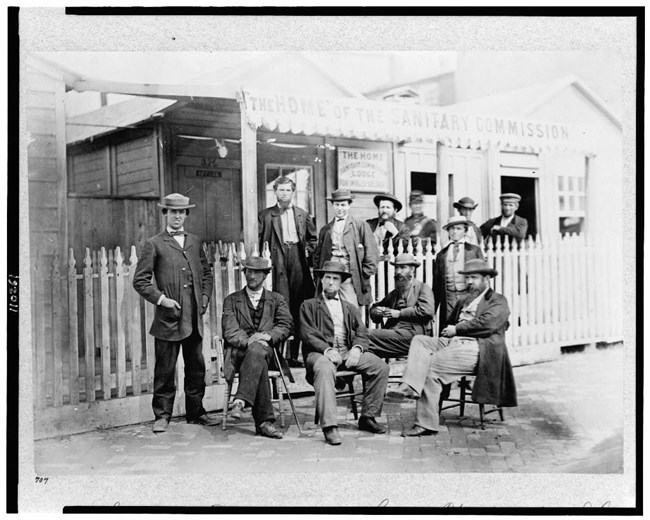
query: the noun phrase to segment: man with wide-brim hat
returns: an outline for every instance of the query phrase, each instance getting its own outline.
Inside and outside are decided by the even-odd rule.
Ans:
[[[177,357],[182,346],[186,377],[184,381],[186,417],[188,423],[207,425],[216,425],[218,421],[208,416],[202,404],[205,391],[205,363],[202,346],[203,322],[201,316],[207,309],[213,286],[212,269],[205,255],[200,238],[185,231],[184,226],[190,208],[196,207],[181,193],[173,193],[164,197],[158,205],[162,210],[166,223],[166,229],[161,233],[147,240],[140,253],[133,280],[133,287],[140,295],[155,306],[154,317],[150,332],[155,338],[155,362],[152,405],[155,421],[152,429],[156,433],[166,432],[172,414],[176,391],[174,379]]]
[[[472,393],[473,400],[478,403],[509,407],[517,405],[516,388],[511,364],[505,342],[505,333],[510,312],[506,298],[490,289],[490,280],[499,273],[482,259],[473,259],[466,262],[462,272],[467,279],[468,293],[457,303],[447,326],[443,329],[439,338],[417,335],[412,340],[406,367],[399,386],[387,394],[390,399],[417,398],[415,425],[403,431],[402,436],[419,436],[435,434],[439,429],[439,401],[443,386],[456,381],[464,375],[476,375]]]
[[[388,365],[368,350],[368,332],[358,308],[343,299],[340,293],[341,284],[351,276],[347,267],[339,261],[327,261],[313,272],[320,277],[321,290],[315,298],[307,300],[301,306],[299,331],[306,368],[306,380],[314,386],[317,413],[327,443],[333,445],[341,444],[342,440],[338,430],[336,395],[336,371],[349,370],[362,374],[364,383],[361,414],[358,424],[360,430],[382,435],[387,430],[375,420],[381,413],[389,372]]]
[[[519,243],[521,240],[525,239],[528,227],[528,223],[526,219],[515,214],[521,200],[521,196],[515,193],[505,193],[500,195],[501,207],[501,215],[497,217],[490,219],[480,226],[480,230],[486,240],[491,236],[495,241],[498,237],[501,241],[505,237],[510,237],[511,240],[515,240]]]
[[[415,244],[413,239],[418,238],[422,240],[430,239],[432,249],[437,241],[438,229],[438,225],[436,220],[425,215],[423,210],[424,200],[424,193],[419,190],[413,190],[409,196],[409,204],[412,214],[404,220],[405,226],[409,228],[409,232],[411,240]]]
[[[376,241],[366,222],[348,215],[354,196],[348,189],[336,189],[328,199],[332,204],[334,218],[320,230],[317,247],[314,252],[314,269],[321,269],[325,262],[332,260],[338,261],[347,267],[351,276],[343,282],[340,292],[343,299],[355,306],[369,305],[372,301],[370,278],[376,273],[379,254]],[[317,294],[322,289],[317,288]]]
[[[459,299],[467,293],[466,280],[461,271],[467,261],[477,258],[483,259],[483,253],[481,248],[467,241],[467,231],[471,223],[465,216],[456,215],[451,217],[444,226],[449,238],[449,242],[436,256],[434,264],[433,282],[436,310],[440,307],[438,327],[440,331],[446,326],[452,311]]]
[[[288,305],[281,294],[264,289],[264,282],[272,267],[270,261],[258,256],[249,256],[242,264],[246,281],[246,287],[227,296],[223,305],[222,328],[224,343],[224,376],[230,385],[238,372],[239,382],[230,414],[231,419],[241,420],[246,406],[251,407],[257,434],[276,439],[282,438],[283,434],[275,425],[275,417],[268,377],[269,366],[286,372],[293,382],[290,370],[281,354],[281,346],[293,332],[293,322]],[[282,366],[276,367],[273,349],[278,350],[278,358]]]
[[[433,331],[433,325],[435,312],[433,292],[428,285],[415,278],[416,269],[422,264],[410,253],[400,253],[391,263],[394,267],[394,276],[395,288],[389,292],[385,298],[370,307],[370,317],[374,323],[380,324],[381,328],[369,330],[370,351],[382,358],[394,358],[407,356],[411,340],[415,335],[422,334],[431,335]]]
[[[470,221],[466,235],[466,242],[479,246],[482,244],[482,235],[480,230],[472,220],[472,215],[478,204],[471,197],[466,196],[453,203],[453,207],[458,211],[459,215],[466,217],[468,221]]]
[[[381,254],[388,254],[388,247],[392,242],[393,251],[397,251],[398,246],[401,241],[403,248],[407,247],[410,235],[410,229],[401,221],[394,216],[402,209],[402,203],[392,194],[385,193],[376,195],[373,200],[378,209],[378,217],[366,220],[377,241],[379,249]]]

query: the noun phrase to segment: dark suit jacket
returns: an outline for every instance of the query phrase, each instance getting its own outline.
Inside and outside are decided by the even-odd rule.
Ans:
[[[493,240],[495,240],[497,236],[508,236],[519,241],[523,240],[526,236],[528,225],[527,220],[515,214],[513,218],[506,228],[500,230],[492,233],[492,227],[495,225],[499,225],[501,219],[501,215],[492,219],[490,219],[480,226],[481,233],[486,240],[489,236],[493,236]]]
[[[224,342],[224,375],[227,381],[232,380],[239,367],[239,362],[234,351],[247,348],[248,338],[256,332],[263,332],[268,334],[272,337],[268,344],[274,348],[278,348],[293,332],[293,321],[287,303],[280,294],[263,289],[263,296],[264,304],[262,317],[258,327],[254,328],[248,305],[248,297],[244,288],[227,296],[223,303],[222,330]],[[287,373],[288,367],[282,366],[283,370]]]
[[[359,305],[368,305],[372,303],[372,296],[369,279],[376,273],[379,254],[377,242],[365,221],[348,216],[343,232],[343,242],[350,256],[350,271],[352,275],[352,281],[358,300]],[[331,231],[334,219],[320,230],[319,235],[318,245],[314,253],[314,269],[320,269],[326,261],[331,260],[332,248]]]
[[[133,287],[140,295],[155,306],[154,319],[149,333],[159,339],[170,341],[179,341],[189,336],[193,329],[193,322],[196,323],[198,333],[202,335],[202,320],[197,316],[192,316],[191,299],[183,304],[183,294],[187,294],[187,290],[183,291],[183,287],[187,274],[184,270],[189,263],[193,284],[193,294],[197,311],[200,312],[202,308],[202,295],[210,297],[213,289],[213,278],[212,269],[206,258],[200,239],[195,235],[187,233],[183,249],[174,238],[165,231],[146,241],[140,254],[133,280]],[[169,309],[156,305],[162,293],[167,297],[174,299],[181,305],[181,309]]]
[[[299,335],[302,343],[303,360],[312,352],[318,352],[322,354],[329,348],[334,345],[334,325],[331,315],[322,295],[321,293],[315,298],[307,300],[302,304],[300,311],[300,319],[301,323]],[[368,332],[358,309],[347,302],[341,300],[347,336],[347,344],[349,348],[358,345],[365,351],[368,347]],[[308,383],[313,384],[313,373],[309,368],[306,375]]]
[[[439,330],[441,331],[448,323],[447,309],[446,272],[446,261],[449,250],[452,243],[450,242],[447,246],[440,251],[436,257],[434,265],[433,284],[433,289],[435,300],[435,305],[436,309],[440,308],[439,321]],[[477,246],[464,242],[465,256],[465,261],[478,258],[482,259],[484,258],[482,250]]]
[[[403,243],[403,248],[407,248],[410,237],[410,229],[401,221],[392,217],[390,220],[398,230],[398,234],[394,237],[391,233],[387,232],[383,240],[381,250],[381,254],[387,254],[389,241],[392,239],[392,244],[395,251],[397,250],[400,241]],[[379,217],[366,220],[373,234],[379,224]]]
[[[418,236],[422,241],[429,237],[433,246],[437,241],[437,224],[436,220],[422,214],[420,215],[411,215],[405,219],[404,223],[409,229],[410,236],[412,240]],[[418,225],[421,226],[419,233],[414,235],[413,231]]]
[[[288,304],[290,298],[298,296],[290,294],[283,245],[282,225],[280,219],[281,212],[277,204],[261,211],[258,216],[259,232],[259,249],[262,253],[264,242],[268,242],[270,250],[273,268],[272,275],[272,286],[275,291],[283,295]],[[316,229],[312,217],[304,210],[294,205],[293,210],[296,229],[298,236],[298,248],[300,253],[301,265],[303,276],[303,289],[298,301],[313,297],[314,293],[313,281],[306,257],[306,251],[312,256],[317,242]]]
[[[466,296],[461,299],[453,310],[449,323],[456,325],[456,335],[477,338],[479,346],[479,355],[476,380],[474,384],[472,397],[476,402],[484,404],[492,404],[509,407],[517,405],[516,386],[507,348],[505,342],[505,332],[509,326],[508,319],[510,312],[507,300],[504,296],[489,289],[478,306],[476,316],[473,320],[458,322],[461,309],[470,300],[471,296]]]
[[[401,309],[399,318],[389,318],[382,327],[386,329],[407,329],[413,331],[414,335],[418,334],[431,335],[433,328],[433,322],[435,313],[433,292],[428,285],[416,279],[414,279],[407,295],[405,308]],[[370,309],[370,317],[374,323],[382,323],[383,319],[376,307],[387,307],[395,310],[399,295],[397,290],[393,290],[382,300],[372,305]]]

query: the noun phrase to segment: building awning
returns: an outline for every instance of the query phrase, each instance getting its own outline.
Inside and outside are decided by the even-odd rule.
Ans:
[[[241,95],[248,121],[252,125],[283,133],[330,135],[351,138],[396,142],[440,142],[448,146],[481,149],[489,146],[526,151],[538,151],[545,148],[564,149],[585,149],[581,137],[586,133],[572,125],[496,115],[455,112],[438,107],[350,98],[327,98],[248,90],[244,89]]]

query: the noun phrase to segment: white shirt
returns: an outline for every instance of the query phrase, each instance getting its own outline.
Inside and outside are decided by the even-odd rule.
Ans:
[[[292,243],[296,243],[299,241],[295,223],[295,219],[293,207],[291,203],[284,211],[278,202],[278,207],[281,212],[280,218],[282,226],[283,240],[285,242]]]
[[[174,235],[173,237],[181,247],[182,248],[184,248],[185,235],[181,234],[179,235]],[[168,226],[167,227],[167,232],[170,234],[179,232],[184,233],[184,228],[180,228],[179,230],[174,230]]]
[[[509,217],[505,217],[503,216],[501,217],[500,226],[504,227],[508,226],[513,219],[514,218],[514,214]]]
[[[489,286],[474,299],[465,306],[462,309],[459,317],[459,321],[469,321],[476,317],[477,308],[487,291],[490,287]]]
[[[254,308],[257,309],[259,303],[262,296],[263,288],[264,287],[261,288],[257,291],[253,291],[246,287],[246,292]]]

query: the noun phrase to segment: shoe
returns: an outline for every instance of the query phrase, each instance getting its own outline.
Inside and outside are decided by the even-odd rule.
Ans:
[[[383,434],[387,432],[386,428],[377,423],[374,417],[364,416],[360,416],[358,423],[359,430],[366,431],[375,434]]]
[[[416,425],[402,432],[401,436],[406,437],[411,437],[426,436],[433,435],[437,433],[436,431],[427,429],[417,425]]]
[[[220,423],[219,422],[219,421],[208,416],[208,414],[206,413],[193,420],[187,420],[188,424],[197,424],[205,426],[214,426]]]
[[[237,402],[233,406],[231,410],[230,415],[231,418],[239,421],[242,420],[244,407],[241,403]]]
[[[400,402],[405,399],[418,399],[419,396],[407,385],[404,383],[400,383],[398,387],[387,391],[386,395],[389,400],[395,402]]]
[[[275,427],[273,423],[269,421],[264,421],[258,426],[256,426],[256,434],[271,438],[278,439],[284,438],[282,431]]]
[[[305,364],[297,359],[291,359],[291,358],[287,360],[287,363],[290,368],[303,368]]]
[[[334,426],[323,430],[326,442],[331,445],[340,445],[342,442],[342,438],[338,431],[338,427]]]
[[[167,431],[168,423],[169,425],[169,420],[165,418],[160,418],[155,421],[152,427],[152,431],[155,433],[162,433]]]

